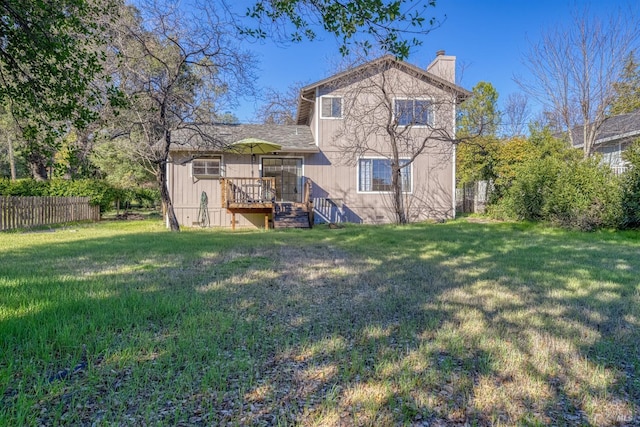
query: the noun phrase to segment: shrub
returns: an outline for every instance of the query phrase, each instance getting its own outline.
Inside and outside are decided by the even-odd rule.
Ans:
[[[0,194],[11,196],[49,196],[72,197],[89,197],[91,204],[100,206],[101,213],[110,209],[121,191],[110,185],[103,180],[90,179],[72,180],[55,179],[48,181],[38,181],[31,179],[23,179],[13,181],[6,179],[0,180]]]
[[[517,168],[515,178],[504,196],[489,210],[492,215],[499,218],[538,221],[549,221],[565,227],[588,231],[604,227],[618,227],[623,216],[622,212],[620,180],[615,177],[607,166],[600,166],[597,158],[580,159],[559,155],[553,155],[526,161]]]
[[[515,177],[505,195],[490,209],[490,213],[503,219],[512,219],[536,221],[545,219],[544,206],[559,174],[561,166],[560,162],[552,156],[540,159],[532,159],[523,163],[515,168]]]
[[[599,159],[594,157],[566,163],[561,167],[557,178],[545,201],[543,217],[548,220],[565,227],[588,231],[604,227],[618,227],[622,216],[620,180],[612,174],[611,170],[608,166],[599,164]]]
[[[621,197],[622,213],[621,228],[636,228],[640,227],[640,140],[636,140],[623,154],[624,159],[628,162],[628,168],[622,177],[622,195]]]

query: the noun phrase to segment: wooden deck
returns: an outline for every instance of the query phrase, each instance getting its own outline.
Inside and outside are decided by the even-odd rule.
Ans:
[[[239,178],[221,178],[222,207],[232,214],[232,228],[234,231],[237,223],[235,214],[264,214],[264,225],[265,229],[269,229],[269,217],[273,218],[275,227],[276,214],[276,205],[278,204],[275,200],[275,178],[251,178],[241,177]],[[303,203],[295,203],[306,211],[309,218],[309,228],[312,224],[313,213],[313,208],[311,196],[311,181],[307,179],[305,183],[303,198]]]

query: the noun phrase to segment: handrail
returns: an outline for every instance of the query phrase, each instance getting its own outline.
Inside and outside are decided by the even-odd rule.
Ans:
[[[232,204],[245,204],[247,205],[272,203],[275,198],[275,178],[270,177],[264,178],[254,178],[239,177],[235,178],[221,178],[222,193],[222,206],[227,208]]]

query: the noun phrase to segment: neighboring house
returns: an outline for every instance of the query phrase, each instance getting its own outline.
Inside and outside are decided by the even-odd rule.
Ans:
[[[602,162],[610,166],[616,174],[620,174],[626,170],[626,165],[624,160],[621,155],[631,143],[640,137],[640,109],[631,113],[613,116],[606,118],[597,133],[596,139],[594,143],[594,152],[602,154]],[[583,127],[577,127],[572,130],[574,141],[583,141]],[[573,146],[577,148],[583,148],[582,142]]]
[[[402,189],[410,221],[452,218],[455,214],[455,146],[454,141],[456,106],[470,96],[469,92],[455,84],[455,58],[440,52],[426,70],[386,56],[301,88],[296,125],[210,125],[203,128],[207,138],[192,134],[174,134],[167,167],[168,187],[179,223],[186,226],[201,225],[228,227],[308,226],[314,222],[337,222],[392,223],[394,216],[390,210],[392,148],[385,130],[389,124],[397,131],[395,135],[402,168]]]

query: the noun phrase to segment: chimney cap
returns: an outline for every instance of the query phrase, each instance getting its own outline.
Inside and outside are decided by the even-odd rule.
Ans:
[[[445,50],[440,50],[436,51],[436,56],[444,56],[445,54]]]

